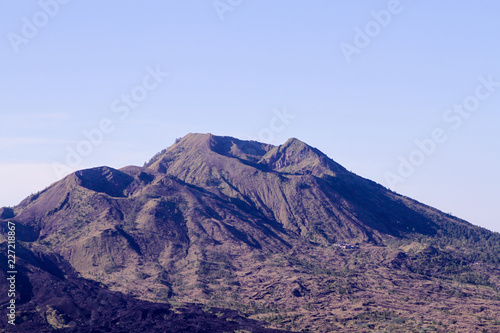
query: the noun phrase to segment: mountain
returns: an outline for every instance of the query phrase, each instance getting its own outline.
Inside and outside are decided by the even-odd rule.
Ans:
[[[129,166],[119,169],[103,167],[77,171],[11,208],[3,208],[0,214],[4,236],[6,221],[15,222],[20,264],[19,281],[23,283],[19,300],[18,327],[43,324],[47,329],[117,331],[126,323],[138,331],[182,331],[182,321],[191,318],[189,331],[231,332],[284,330],[324,332],[406,331],[432,330],[442,332],[500,331],[500,235],[393,192],[380,185],[349,172],[317,149],[293,137],[279,146],[207,134],[188,134],[141,166]],[[91,310],[100,304],[103,312],[112,311],[98,319]],[[5,310],[8,300],[5,295],[0,300],[0,308]],[[140,308],[142,320],[133,322]],[[110,299],[103,308],[100,299]],[[1,279],[8,290],[6,278]]]

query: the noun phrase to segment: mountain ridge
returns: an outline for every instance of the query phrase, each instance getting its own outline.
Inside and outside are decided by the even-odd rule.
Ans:
[[[418,327],[422,325],[415,313],[392,293],[382,293],[381,290],[396,290],[409,296],[424,295],[430,287],[435,298],[444,299],[449,294],[470,295],[474,310],[487,303],[489,313],[500,308],[499,235],[395,193],[376,183],[351,173],[318,150],[295,138],[290,139],[278,146],[228,137],[191,133],[156,155],[142,167],[130,166],[121,168],[99,167],[77,171],[9,209],[2,209],[2,221],[14,221],[18,227],[18,241],[28,250],[56,254],[82,278],[100,283],[111,291],[149,302],[202,303],[206,306],[240,310],[252,319],[267,321],[272,327],[282,329],[310,328],[322,333],[329,327],[355,332],[360,322],[384,329],[393,325],[383,321],[368,322],[367,315],[376,317],[385,310],[391,319],[404,318],[397,326]],[[473,327],[476,317],[455,318],[458,327]],[[446,318],[430,303],[424,305],[433,318]],[[461,297],[451,296],[448,300],[455,310],[461,307]],[[353,304],[350,299],[374,303],[369,306]],[[341,244],[350,244],[354,250],[344,250]],[[26,273],[26,279],[34,279],[34,273]],[[493,318],[486,325],[494,328]],[[489,296],[480,288],[488,288]],[[458,288],[455,283],[466,283]]]

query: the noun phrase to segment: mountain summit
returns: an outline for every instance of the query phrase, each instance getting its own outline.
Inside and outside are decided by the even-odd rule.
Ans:
[[[192,158],[199,158],[211,160],[209,156],[214,154],[223,157],[235,158],[242,163],[264,171],[273,171],[282,173],[299,174],[313,174],[319,176],[323,174],[334,174],[334,170],[341,170],[346,171],[341,166],[335,163],[318,150],[309,146],[303,142],[295,138],[288,139],[282,146],[275,146],[254,141],[244,141],[229,137],[223,137],[210,134],[188,134],[171,147],[161,156],[157,156],[159,163],[152,163],[151,168],[158,170],[168,164],[160,162],[171,161],[173,156],[179,157],[182,155],[188,155]],[[185,161],[181,159],[178,163]]]
[[[43,317],[48,329],[94,326],[96,321],[82,319],[99,293],[115,301],[109,301],[123,311],[122,322],[129,322],[139,298],[146,312],[144,325],[159,325],[154,313],[163,313],[165,318],[174,318],[171,306],[183,304],[179,313],[190,313],[202,323],[211,322],[213,332],[222,331],[220,317],[234,322],[233,328],[267,332],[264,324],[277,329],[327,331],[333,328],[347,332],[361,331],[365,328],[412,330],[430,327],[439,321],[457,329],[476,327],[496,328],[500,311],[499,235],[390,191],[384,187],[350,172],[317,149],[293,137],[280,146],[208,134],[188,134],[141,166],[129,166],[119,169],[100,167],[75,172],[15,206],[2,209],[1,220],[16,222],[19,246],[23,252],[21,279],[30,291],[23,294],[26,326]],[[45,281],[58,281],[58,302],[47,302],[46,289],[52,282],[40,285],[40,277]],[[67,290],[90,285],[89,303]],[[446,302],[446,312],[439,310],[438,302]],[[152,302],[162,302],[167,307],[160,310]],[[231,317],[236,309],[241,317]],[[481,312],[481,319],[471,313]],[[113,331],[111,322],[105,328]]]
[[[318,150],[295,138],[289,139],[281,146],[274,146],[253,141],[244,141],[229,137],[223,137],[210,134],[188,134],[148,164],[147,168],[162,174],[170,175],[184,182],[203,188],[224,199],[230,198],[239,200],[266,218],[297,234],[310,234],[312,238],[333,241],[380,241],[382,234],[396,236],[413,231],[429,234],[435,233],[437,229],[435,223],[408,209],[405,205],[400,203],[398,197],[381,186],[351,173]],[[355,215],[362,215],[362,219]]]

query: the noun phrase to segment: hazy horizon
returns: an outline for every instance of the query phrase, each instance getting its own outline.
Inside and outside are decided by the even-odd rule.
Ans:
[[[491,230],[500,231],[497,203],[500,193],[498,144],[500,135],[496,127],[500,119],[500,45],[495,41],[500,32],[497,16],[500,4],[492,1],[456,4],[448,0],[434,4],[411,1],[374,1],[369,3],[229,1],[205,1],[194,4],[169,1],[153,1],[146,4],[116,2],[42,0],[28,3],[6,2],[0,4],[1,68],[4,78],[1,82],[3,118],[0,139],[3,153],[0,159],[0,206],[16,205],[29,194],[38,192],[72,170],[105,165],[118,168],[130,165],[140,165],[187,133],[198,132],[262,141],[277,145],[295,137],[320,150],[347,169],[419,201]]]

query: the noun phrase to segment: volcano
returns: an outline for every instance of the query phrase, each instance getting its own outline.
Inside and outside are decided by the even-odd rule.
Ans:
[[[350,172],[317,149],[293,137],[280,146],[209,134],[188,134],[143,165],[119,168],[101,167],[77,171],[11,208],[5,207],[0,212],[3,240],[0,283],[7,291],[7,221],[15,223],[18,261],[16,329],[21,331],[144,332],[284,332],[288,331],[345,332],[434,330],[440,332],[500,332],[500,235],[398,194],[374,182]],[[9,300],[6,292],[0,295],[0,309],[6,313]],[[0,327],[11,329],[4,317]]]

